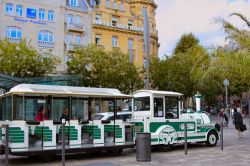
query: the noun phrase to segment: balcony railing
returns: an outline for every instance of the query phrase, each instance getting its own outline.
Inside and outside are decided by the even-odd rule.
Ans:
[[[6,37],[7,40],[11,43],[19,43],[21,40],[21,38],[12,38]]]
[[[136,27],[123,24],[119,24],[119,23],[114,24],[111,22],[106,22],[99,20],[93,20],[93,24],[96,25],[109,27],[123,29],[135,31],[143,31],[143,28],[141,27]]]
[[[54,42],[38,41],[38,45],[39,47],[52,48],[54,47]]]
[[[79,24],[67,23],[66,29],[70,30],[75,31],[83,32],[84,31],[84,27],[83,24]]]
[[[79,44],[67,43],[66,46],[66,50],[69,51],[73,51],[77,48],[81,47],[81,44]]]

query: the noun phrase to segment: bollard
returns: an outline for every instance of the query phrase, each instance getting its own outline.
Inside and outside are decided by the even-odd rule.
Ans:
[[[65,123],[65,119],[62,119],[62,166],[65,166],[65,142],[64,131]]]
[[[8,161],[9,147],[9,140],[8,142],[9,138],[9,126],[10,125],[6,124],[2,126],[5,128],[5,166],[8,166]]]
[[[222,118],[220,126],[221,134],[221,150],[223,150],[223,120]]]
[[[151,161],[151,133],[136,133],[136,159],[137,161],[144,162]]]
[[[185,155],[189,154],[187,152],[187,124],[185,121],[184,126],[184,135],[185,141],[184,145],[185,149]]]

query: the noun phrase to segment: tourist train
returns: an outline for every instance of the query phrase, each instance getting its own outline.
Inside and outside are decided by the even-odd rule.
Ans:
[[[88,152],[92,150],[105,150],[117,154],[121,153],[123,149],[130,148],[134,148],[136,144],[136,132],[151,132],[151,145],[157,147],[169,147],[175,144],[179,144],[184,142],[184,124],[187,123],[187,142],[203,142],[210,146],[215,146],[219,138],[219,131],[210,121],[207,115],[198,110],[194,113],[183,113],[183,105],[182,94],[174,92],[149,90],[139,90],[130,95],[122,94],[118,89],[104,88],[78,87],[46,85],[21,84],[14,87],[0,97],[0,153],[4,155],[5,136],[6,132],[4,126],[8,123],[9,147],[9,153],[18,156],[28,156],[45,154],[61,154],[62,150],[62,118],[66,120],[64,129],[65,149],[65,153],[75,153]],[[109,119],[102,119],[98,115],[109,114]],[[38,118],[41,108],[44,109],[43,118]],[[131,111],[130,113],[126,114],[120,112]],[[122,115],[128,115],[126,119]],[[65,114],[65,109],[69,110]]]

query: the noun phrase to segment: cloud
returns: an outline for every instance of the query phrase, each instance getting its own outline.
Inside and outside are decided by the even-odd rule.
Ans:
[[[170,54],[174,47],[176,43],[182,34],[191,32],[195,34],[200,40],[202,45],[208,46],[211,45],[223,45],[225,35],[222,30],[221,25],[215,22],[215,18],[224,18],[234,24],[242,28],[247,28],[240,19],[234,16],[229,18],[230,13],[237,12],[244,14],[246,16],[250,16],[250,2],[245,0],[154,0],[158,6],[156,13],[156,18],[157,28],[159,31],[159,41],[161,45],[159,52],[159,56],[161,57],[165,54]]]

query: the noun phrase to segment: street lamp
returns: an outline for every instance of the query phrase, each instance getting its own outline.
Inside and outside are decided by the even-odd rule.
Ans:
[[[228,113],[228,92],[229,80],[225,79],[224,78],[223,85],[225,86],[226,100],[226,110]],[[229,110],[229,117],[231,117],[231,113]]]

